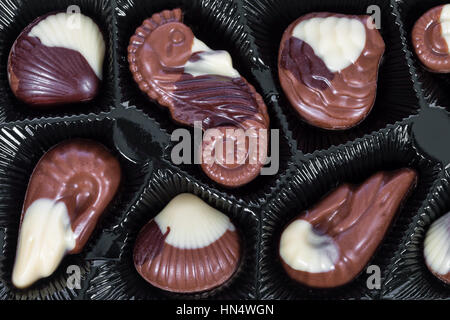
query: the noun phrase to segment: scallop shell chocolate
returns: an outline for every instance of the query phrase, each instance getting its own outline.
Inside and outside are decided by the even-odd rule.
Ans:
[[[343,130],[356,126],[369,114],[375,102],[379,64],[385,48],[384,42],[379,32],[372,25],[369,16],[346,15],[324,12],[308,14],[299,18],[289,25],[283,35],[280,46],[278,60],[278,68],[279,78],[282,88],[293,107],[304,121],[314,126],[330,130]]]
[[[153,219],[145,225],[138,235],[133,252],[134,264],[140,275],[151,284],[166,291],[185,293],[205,291],[219,286],[228,280],[236,271],[240,258],[240,241],[236,229],[227,216],[207,204],[195,195],[186,193],[177,196]]]
[[[354,279],[368,263],[387,232],[389,226],[399,208],[415,184],[416,178],[416,171],[406,168],[390,172],[379,172],[368,179],[360,185],[343,184],[310,209],[302,213],[287,226],[283,232],[280,239],[279,252],[283,267],[292,279],[312,287],[323,288],[331,288],[343,285]]]
[[[57,145],[49,151],[40,159],[31,176],[27,190],[20,220],[19,237],[15,262],[12,277],[12,281],[15,286],[21,288],[27,287],[39,279],[49,276],[54,272],[65,255],[80,253],[88,240],[101,216],[117,191],[121,177],[121,170],[118,160],[102,145],[94,141],[79,139],[65,141]]]
[[[449,212],[434,222],[431,226],[426,235],[424,245],[424,255],[426,264],[428,268],[434,275],[445,283],[450,285],[450,212]]]
[[[412,31],[412,43],[417,56],[424,66],[430,71],[440,73],[446,73],[450,72],[450,4],[446,4],[435,7],[429,10],[418,19],[415,24]]]
[[[139,88],[151,98],[169,109],[173,120],[184,125],[193,126],[199,122],[203,130],[217,133],[216,139],[204,139],[201,150],[203,171],[213,180],[222,185],[229,187],[236,187],[246,184],[258,176],[266,159],[267,145],[267,131],[269,124],[267,109],[261,97],[249,83],[233,68],[231,57],[226,51],[210,49],[205,43],[195,37],[191,29],[183,23],[182,11],[178,9],[162,11],[145,20],[131,38],[128,48],[128,58],[130,69]],[[247,135],[244,142],[237,142],[239,133],[232,135],[231,131],[244,131]],[[223,143],[225,153],[211,152]],[[232,154],[235,148],[242,149],[241,155]],[[227,148],[231,141],[233,147]],[[252,148],[251,143],[257,145]]]
[[[61,12],[47,14],[36,19],[22,31],[12,46],[8,60],[8,77],[11,90],[18,99],[33,107],[39,108],[65,104],[90,101],[97,95],[102,77],[102,71],[105,52],[105,44],[103,36],[99,28],[92,19],[79,13],[68,13]]]

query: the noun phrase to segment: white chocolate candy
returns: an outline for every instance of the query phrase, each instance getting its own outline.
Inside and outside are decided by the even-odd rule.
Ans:
[[[432,271],[440,275],[447,275],[450,271],[450,212],[449,212],[434,222],[431,226],[426,235],[424,246],[424,254],[427,265]]]
[[[179,195],[172,199],[169,203],[154,219],[163,234],[164,235],[169,227],[170,231],[164,242],[180,249],[194,249],[206,247],[219,239],[227,230],[234,231],[235,227],[227,216],[209,205],[195,195],[185,193]]]
[[[56,269],[67,251],[69,251],[75,247],[75,238],[70,225],[70,221],[66,205],[62,202],[42,198],[33,202],[29,207],[24,215],[20,230],[16,258],[13,270],[12,279],[13,284],[19,288],[27,287],[39,279],[51,275]]]
[[[443,6],[440,16],[441,30],[441,34],[443,38],[444,38],[448,49],[450,54],[450,4],[447,4]]]
[[[221,50],[216,51],[211,49],[204,43],[200,40],[194,37],[193,44],[191,49],[192,53],[199,52],[200,59],[193,62],[189,61],[185,64],[184,68],[184,72],[190,74],[194,76],[211,75],[219,75],[233,78],[240,77],[239,72],[233,68],[232,63],[231,57],[228,52]]]
[[[327,235],[320,235],[315,231],[310,223],[304,220],[299,219],[292,222],[283,232],[281,236],[280,243],[279,253],[284,262],[292,268],[296,270],[312,273],[317,273],[332,271],[339,257],[339,249],[332,238]]]
[[[70,14],[62,12],[48,16],[41,21],[32,28],[28,35],[30,37],[37,37],[43,45],[50,47],[60,47],[77,51],[86,59],[92,69],[96,74],[99,79],[102,79],[102,70],[105,51],[105,44],[102,33],[95,22],[90,18],[79,13]]]
[[[294,27],[292,35],[297,38],[305,42],[312,47],[315,53],[325,64],[331,72],[337,72],[342,70],[354,63],[361,54],[365,46],[366,38],[366,31],[362,22],[358,20],[344,17],[329,17],[323,18],[315,17],[304,21]]]

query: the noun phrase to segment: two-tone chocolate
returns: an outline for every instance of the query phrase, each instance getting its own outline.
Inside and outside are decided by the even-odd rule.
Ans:
[[[12,277],[12,281],[15,286],[21,288],[27,287],[36,281],[52,274],[66,254],[80,253],[93,231],[100,217],[118,189],[121,177],[121,169],[118,161],[102,144],[88,140],[76,139],[66,141],[57,145],[49,151],[40,159],[31,176],[27,190],[20,221],[18,247]]]
[[[434,275],[445,283],[450,285],[450,212],[435,221],[427,232],[424,244],[424,255],[426,264],[428,268]]]
[[[278,70],[280,83],[291,104],[301,117],[310,124],[324,129],[335,130],[347,129],[355,126],[366,117],[374,105],[376,93],[379,64],[384,51],[385,45],[380,33],[373,26],[369,16],[346,15],[324,12],[306,14],[289,25],[283,35],[280,46],[278,60]]]
[[[418,19],[415,24],[412,31],[412,43],[417,56],[424,66],[432,72],[446,73],[450,72],[450,4],[437,6],[429,10]]]
[[[98,94],[102,73],[103,63],[105,52],[105,43],[101,32],[95,22],[90,18],[79,13],[67,13],[62,12],[47,14],[36,19],[22,31],[12,46],[9,56],[7,69],[9,82],[12,91],[17,98],[34,107],[46,107],[92,100]]]
[[[145,20],[132,37],[128,49],[128,59],[133,76],[142,91],[162,105],[169,108],[172,117],[176,122],[193,127],[198,122],[204,131],[215,129],[220,139],[204,139],[201,152],[202,156],[207,158],[212,155],[218,161],[202,161],[202,170],[214,181],[228,187],[237,187],[247,183],[258,176],[265,160],[268,142],[266,136],[261,137],[260,132],[269,128],[269,119],[266,107],[261,97],[249,83],[233,68],[231,57],[226,51],[216,51],[211,49],[204,43],[195,37],[191,29],[182,22],[182,11],[178,9],[162,11]],[[230,150],[220,154],[209,151],[216,148],[217,143],[223,143],[223,150],[244,148],[245,157],[231,156],[231,161],[225,159]],[[234,134],[227,132],[238,128],[250,134],[240,146]],[[250,140],[256,140],[258,155],[250,150]]]
[[[209,290],[222,284],[230,278],[237,269],[240,258],[240,241],[235,227],[226,215],[213,208],[194,195],[185,193],[177,196],[153,219],[143,227],[136,240],[133,254],[135,267],[141,276],[152,285],[168,291],[189,293]]]
[[[286,227],[281,236],[279,247],[279,252],[283,267],[291,278],[301,283],[312,287],[323,288],[333,288],[348,283],[358,275],[369,261],[385,235],[391,222],[402,203],[415,184],[416,178],[416,172],[410,169],[402,169],[391,172],[379,172],[368,179],[360,185],[343,184],[310,209],[302,213]]]

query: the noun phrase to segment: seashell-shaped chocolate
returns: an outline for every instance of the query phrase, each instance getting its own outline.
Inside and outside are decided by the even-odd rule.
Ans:
[[[168,291],[185,293],[205,291],[219,286],[229,279],[237,269],[240,258],[240,241],[236,229],[227,216],[207,204],[195,195],[185,193],[177,196],[153,219],[144,226],[136,240],[133,254],[135,267],[141,276],[152,285]]]
[[[209,158],[213,157],[218,161],[202,161],[202,169],[212,179],[218,183],[228,187],[238,187],[251,181],[258,175],[266,159],[267,139],[263,132],[270,126],[266,107],[261,97],[255,90],[233,67],[230,55],[225,51],[214,51],[194,36],[190,28],[182,23],[182,11],[178,9],[162,11],[145,20],[132,37],[128,49],[128,59],[133,76],[142,91],[162,105],[169,108],[173,120],[183,125],[194,126],[197,121],[205,131],[215,129],[220,138],[204,141],[201,152],[203,157]],[[240,129],[250,133],[245,143],[236,142],[237,138],[225,130]],[[231,154],[226,146],[227,142],[234,145],[228,149],[243,147],[243,156],[231,156],[225,162],[226,154]],[[220,142],[224,145],[225,154],[205,152],[216,147]],[[253,150],[249,145],[255,138],[257,146]]]
[[[323,12],[306,14],[289,25],[283,35],[280,46],[278,60],[278,70],[280,83],[292,106],[305,121],[314,126],[330,130],[339,130],[351,128],[360,123],[368,114],[374,105],[376,93],[379,64],[384,51],[385,44],[377,29],[371,27],[371,21],[369,16],[348,15]]]
[[[424,66],[432,72],[445,73],[450,72],[450,4],[437,6],[429,10],[418,19],[415,24],[412,31],[412,43],[417,56]]]
[[[331,288],[346,284],[355,278],[363,269],[369,261],[382,240],[390,224],[399,208],[415,184],[416,178],[416,172],[411,169],[401,169],[393,172],[379,172],[358,186],[346,184],[341,185],[312,208],[302,213],[286,227],[281,236],[279,248],[279,252],[283,267],[291,278],[308,286],[320,288]]]
[[[102,145],[94,141],[78,139],[63,142],[55,146],[42,157],[35,168],[30,179],[26,194],[21,216],[17,252],[12,277],[12,281],[15,286],[20,288],[27,287],[39,279],[51,275],[58,266],[65,254],[75,254],[81,252],[93,231],[100,217],[118,189],[121,177],[121,170],[118,160]]]
[[[434,275],[445,283],[450,285],[450,212],[449,212],[434,222],[431,226],[426,235],[424,245],[424,255],[427,267]]]
[[[90,101],[97,95],[102,77],[102,70],[105,51],[105,43],[101,31],[92,19],[79,13],[70,13],[60,12],[47,14],[36,19],[22,31],[11,48],[8,61],[8,78],[11,89],[16,97],[31,106],[40,108],[72,103]]]

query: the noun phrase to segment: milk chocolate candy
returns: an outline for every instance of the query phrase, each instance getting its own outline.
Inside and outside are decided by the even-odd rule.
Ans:
[[[384,42],[378,31],[373,26],[369,16],[344,15],[324,12],[306,14],[289,25],[283,35],[280,46],[278,60],[278,66],[279,78],[282,88],[294,109],[298,112],[302,119],[314,126],[330,130],[341,130],[353,127],[360,123],[368,114],[374,105],[376,93],[379,64],[385,48]]]
[[[415,186],[416,172],[410,169],[402,169],[391,172],[379,172],[358,186],[347,184],[343,184],[312,208],[302,213],[286,227],[281,236],[279,248],[279,252],[283,267],[291,278],[305,285],[318,288],[331,288],[346,284],[356,277],[363,269],[369,261],[382,240],[389,226],[400,206],[409,192]]]
[[[62,12],[47,14],[36,19],[22,31],[14,43],[10,52],[7,66],[9,83],[12,91],[17,98],[33,107],[39,108],[72,103],[90,101],[97,95],[102,77],[102,69],[105,51],[105,43],[101,31],[92,19],[79,13],[67,13]]]
[[[199,198],[191,194],[179,194],[165,208],[140,231],[136,241],[133,254],[135,267],[141,276],[152,285],[168,291],[184,293],[196,292],[208,290],[221,285],[231,277],[237,269],[240,258],[240,244],[239,237],[234,226],[224,214],[211,207]]]
[[[450,285],[450,212],[449,212],[434,222],[431,226],[426,235],[424,245],[424,255],[426,264],[428,268],[434,275],[445,283]]]
[[[233,67],[230,55],[225,51],[216,51],[211,49],[204,43],[195,37],[190,28],[182,23],[182,11],[178,9],[162,11],[145,20],[132,37],[128,49],[128,59],[131,72],[140,89],[150,97],[169,109],[173,120],[180,124],[194,126],[196,122],[201,124],[203,130],[218,133],[216,138],[204,139],[201,152],[203,159],[201,168],[211,179],[224,186],[237,187],[246,184],[258,176],[266,159],[267,143],[267,135],[265,131],[270,126],[266,107],[261,97],[255,90]],[[243,131],[248,134],[244,141],[239,142],[232,130]],[[220,144],[223,144],[223,153],[210,152]],[[240,155],[230,154],[240,147],[243,151]],[[257,146],[251,146],[251,140]],[[215,161],[210,161],[212,157]]]
[[[450,4],[434,7],[421,16],[416,22],[412,31],[412,43],[417,56],[424,66],[429,70],[433,72],[444,73],[450,72]]]
[[[118,160],[101,144],[88,140],[77,139],[60,143],[45,154],[40,160],[32,173],[26,194],[21,216],[17,252],[12,277],[12,281],[15,286],[21,288],[27,287],[39,279],[51,275],[58,266],[65,254],[75,254],[81,252],[93,231],[100,217],[116,192],[121,178],[121,170]]]

